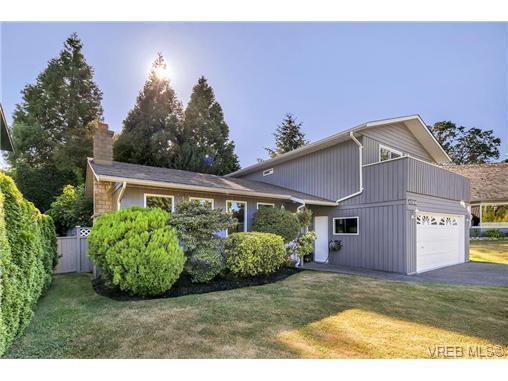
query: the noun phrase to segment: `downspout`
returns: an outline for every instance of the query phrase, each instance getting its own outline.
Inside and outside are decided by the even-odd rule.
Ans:
[[[118,196],[117,203],[117,210],[120,210],[121,201],[123,197],[127,184],[125,181],[124,181],[120,190],[120,192]]]
[[[293,197],[290,197],[291,201],[296,202],[301,204],[301,205],[297,207],[297,211],[299,211],[305,207],[306,205],[305,201],[302,199],[297,198]]]
[[[363,185],[362,171],[363,163],[363,146],[354,135],[354,131],[350,131],[350,136],[352,140],[356,143],[359,149],[359,191],[339,199],[336,201],[337,205],[341,202],[361,194],[364,190]]]

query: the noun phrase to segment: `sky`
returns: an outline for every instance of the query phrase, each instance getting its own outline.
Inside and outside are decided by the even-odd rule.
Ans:
[[[428,125],[446,119],[463,126],[491,129],[502,139],[502,160],[508,156],[508,23],[206,23],[1,23],[0,96],[9,124],[16,104],[21,101],[20,92],[26,84],[33,83],[50,59],[57,56],[66,38],[75,31],[83,41],[85,57],[95,70],[94,79],[103,93],[104,120],[114,131],[119,132],[125,119],[146,79],[149,67],[159,51],[169,63],[172,85],[183,104],[187,104],[193,87],[202,74],[206,77],[223,109],[242,167],[255,163],[257,158],[268,158],[264,148],[274,146],[273,132],[286,113],[293,113],[301,123],[308,140],[313,141],[368,121],[414,114],[419,114]]]

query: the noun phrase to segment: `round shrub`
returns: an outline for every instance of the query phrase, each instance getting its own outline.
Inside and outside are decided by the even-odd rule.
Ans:
[[[89,256],[101,269],[108,285],[116,287],[132,295],[147,296],[160,294],[168,290],[180,276],[185,263],[185,256],[183,250],[179,245],[175,229],[166,224],[170,215],[159,208],[144,208],[136,206],[105,214],[99,217],[93,227],[89,237]]]
[[[243,276],[253,276],[272,273],[278,270],[286,261],[284,241],[282,237],[271,233],[250,232],[246,233],[236,233],[229,236],[226,241],[225,251],[226,255],[226,267],[233,273]]]
[[[292,213],[283,209],[273,208],[262,208],[255,213],[253,217],[252,231],[270,233],[281,236],[285,242],[289,242],[295,239],[298,235],[300,231],[300,220]]]
[[[205,283],[210,281],[216,277],[225,267],[223,254],[216,249],[202,247],[194,250],[187,260],[186,271],[190,274],[192,282],[197,283]]]

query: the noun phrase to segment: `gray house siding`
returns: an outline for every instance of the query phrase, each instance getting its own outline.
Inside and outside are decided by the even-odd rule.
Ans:
[[[349,141],[312,153],[302,157],[273,166],[274,171],[273,175],[263,176],[263,169],[244,176],[242,178],[269,183],[331,200],[336,200],[357,190],[359,180],[358,167],[359,163],[358,146],[352,141]]]
[[[369,164],[379,161],[379,145],[381,144],[400,151],[404,154],[407,155],[419,158],[426,161],[432,162],[434,161],[430,155],[408,129],[407,127],[402,124],[394,124],[366,130],[361,132],[363,136],[364,154],[364,164]]]
[[[188,201],[190,197],[208,198],[214,200],[214,208],[225,209],[226,204],[226,200],[241,201],[247,202],[247,229],[250,230],[252,225],[252,219],[254,214],[257,210],[257,203],[259,202],[274,203],[275,207],[279,207],[283,204],[281,200],[264,198],[258,198],[235,196],[234,195],[228,196],[221,194],[191,192],[182,190],[162,188],[127,186],[121,201],[120,208],[125,208],[136,205],[140,206],[144,206],[144,193],[153,194],[169,195],[174,196],[176,206],[179,202]],[[289,203],[288,207],[294,206],[290,203]],[[114,204],[116,206],[116,200]]]

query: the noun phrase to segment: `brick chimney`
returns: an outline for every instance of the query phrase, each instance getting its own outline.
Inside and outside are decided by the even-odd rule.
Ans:
[[[109,130],[108,129],[108,124],[98,122],[97,128],[95,132],[93,144],[93,153],[94,161],[98,164],[102,164],[111,165],[113,158],[113,138],[114,132]]]

